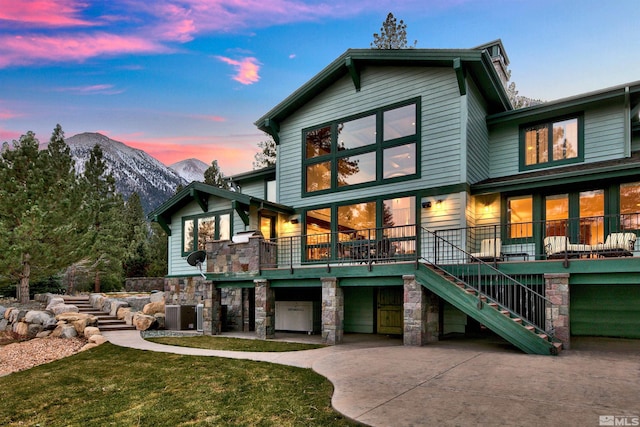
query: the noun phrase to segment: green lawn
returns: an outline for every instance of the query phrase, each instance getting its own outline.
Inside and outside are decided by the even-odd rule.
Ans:
[[[120,347],[108,343],[64,359],[0,378],[0,425],[7,426],[27,425],[54,426],[266,426],[339,426],[356,425],[342,417],[330,407],[332,387],[329,381],[310,370],[267,363],[210,357],[188,356],[152,352]]]
[[[321,348],[325,345],[308,344],[288,342],[264,340],[260,340],[200,335],[198,336],[172,337],[160,337],[146,338],[146,340],[157,343],[186,347],[190,347],[217,350],[245,351],[252,352],[273,352],[296,351]]]

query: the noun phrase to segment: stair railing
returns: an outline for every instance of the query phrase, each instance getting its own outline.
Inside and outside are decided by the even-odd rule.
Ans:
[[[553,340],[554,329],[551,319],[546,319],[546,308],[550,308],[552,304],[549,299],[494,267],[493,260],[478,259],[457,245],[422,227],[421,234],[421,260],[441,271],[457,283],[464,284],[465,289],[472,289],[477,293],[479,307],[492,302],[497,304],[501,310],[507,310],[511,316],[521,318],[524,326],[529,325],[534,327],[537,333],[543,332]],[[464,237],[460,236],[460,244],[464,243]]]

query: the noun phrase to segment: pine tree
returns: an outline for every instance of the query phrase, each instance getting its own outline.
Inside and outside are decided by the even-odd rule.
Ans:
[[[268,167],[276,165],[276,161],[277,151],[275,141],[272,139],[268,139],[257,143],[260,150],[254,157],[253,168],[254,170]]]
[[[128,242],[125,258],[123,261],[124,277],[145,277],[150,262],[148,254],[148,240],[149,236],[148,227],[139,196],[135,191],[129,198],[126,203],[123,217],[125,224],[125,241]]]
[[[412,46],[408,46],[407,41],[406,25],[403,20],[400,20],[399,24],[391,11],[387,17],[380,30],[380,33],[374,33],[373,36],[374,40],[370,45],[372,49],[401,49],[412,48],[417,45],[417,39]]]
[[[213,186],[224,189],[228,189],[229,186],[226,180],[225,182],[224,175],[218,165],[217,160],[213,160],[211,166],[205,171],[204,176],[204,183]]]
[[[17,295],[22,303],[29,301],[30,281],[38,281],[56,274],[70,263],[76,255],[74,237],[78,235],[74,213],[78,211],[74,196],[77,183],[72,161],[64,141],[62,130],[58,124],[52,135],[50,149],[39,151],[39,143],[33,132],[28,132],[17,141],[13,141],[12,147],[5,142],[0,158],[0,180],[3,184],[0,190],[0,244],[3,249],[0,253],[0,269],[19,284]]]

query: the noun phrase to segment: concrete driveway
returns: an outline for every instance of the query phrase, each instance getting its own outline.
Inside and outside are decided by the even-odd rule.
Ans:
[[[430,426],[443,425],[466,426],[563,426],[640,425],[640,341],[602,338],[574,339],[571,350],[562,352],[558,357],[526,355],[498,338],[445,340],[422,347],[403,347],[400,340],[380,338],[369,340],[354,336],[345,336],[345,344],[316,350],[284,353],[251,353],[188,349],[161,345],[142,340],[136,331],[124,332],[105,332],[105,336],[114,344],[147,350],[257,360],[302,367],[309,367],[329,379],[335,387],[332,403],[335,409],[351,419],[372,426]]]

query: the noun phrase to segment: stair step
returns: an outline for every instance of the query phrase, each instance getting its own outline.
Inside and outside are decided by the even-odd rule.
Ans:
[[[118,319],[98,319],[98,325],[111,325],[124,324],[126,323],[122,320]]]
[[[99,326],[100,332],[109,331],[130,330],[136,330],[135,326],[132,325],[128,325],[123,323],[118,325]]]
[[[498,304],[494,302],[491,302],[487,304],[492,307],[497,309],[498,308]]]
[[[506,316],[509,316],[510,314],[508,310],[500,310],[500,313]]]
[[[517,323],[522,324],[522,319],[520,318],[513,318],[512,320]]]
[[[539,336],[539,337],[545,340],[549,339],[548,338],[548,336],[546,334],[542,333],[541,333],[537,335]]]
[[[526,325],[525,328],[528,330],[533,332],[534,330],[535,332],[535,327],[534,327],[530,325]]]

